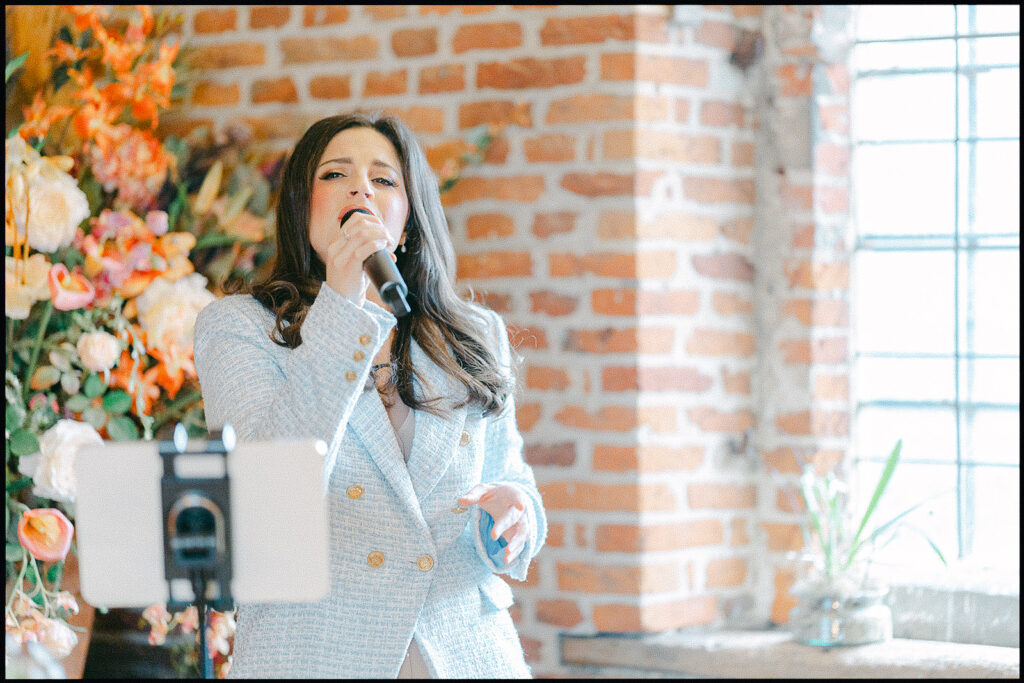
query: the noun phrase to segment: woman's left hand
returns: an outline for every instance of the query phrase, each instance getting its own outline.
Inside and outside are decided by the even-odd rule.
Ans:
[[[501,484],[477,484],[456,501],[462,506],[480,505],[482,509],[491,515],[494,521],[491,533],[494,541],[500,536],[506,540],[505,555],[505,564],[510,564],[517,558],[529,539],[530,532],[526,508],[531,502],[517,487]]]

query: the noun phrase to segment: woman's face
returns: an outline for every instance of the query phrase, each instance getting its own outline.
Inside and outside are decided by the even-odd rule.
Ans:
[[[340,219],[346,207],[359,206],[367,208],[382,221],[389,238],[391,252],[397,247],[409,215],[409,203],[401,164],[395,147],[384,135],[370,127],[352,127],[339,132],[325,148],[315,172],[312,190],[309,230],[311,245],[322,261],[326,262],[327,249],[340,233]]]

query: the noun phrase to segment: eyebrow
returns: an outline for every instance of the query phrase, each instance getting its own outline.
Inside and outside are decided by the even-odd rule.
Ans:
[[[317,168],[330,163],[345,163],[352,164],[352,159],[348,157],[342,157],[328,160],[321,163]],[[378,159],[374,159],[371,165],[376,166],[381,166],[387,168],[400,175],[396,169],[389,164]]]

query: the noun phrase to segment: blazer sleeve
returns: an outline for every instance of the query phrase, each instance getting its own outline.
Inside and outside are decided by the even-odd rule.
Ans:
[[[523,440],[516,424],[514,398],[511,397],[503,413],[488,416],[485,435],[485,450],[482,483],[513,485],[521,490],[530,502],[525,511],[530,538],[518,557],[510,565],[504,562],[502,550],[506,544],[505,539],[492,540],[489,536],[494,520],[479,506],[473,506],[475,541],[479,557],[496,573],[505,574],[519,581],[526,580],[529,564],[539,551],[546,539],[547,527],[546,516],[532,469],[522,458]],[[497,313],[489,312],[496,335],[499,363],[506,372],[511,372],[511,350],[505,325]]]
[[[302,343],[283,357],[270,337],[260,304],[250,297],[228,297],[209,304],[200,313],[195,323],[194,356],[201,387],[207,424],[212,429],[230,422],[240,440],[265,440],[312,437],[324,440],[329,445],[324,465],[324,488],[325,492],[346,425],[366,381],[374,357],[395,322],[394,316],[382,309],[362,308],[324,284],[308,311],[302,327]]]

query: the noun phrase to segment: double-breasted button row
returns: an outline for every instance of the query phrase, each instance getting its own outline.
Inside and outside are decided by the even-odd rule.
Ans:
[[[385,561],[385,557],[383,553],[379,551],[371,551],[367,557],[367,562],[370,567],[377,568],[383,565]],[[422,571],[426,572],[431,570],[434,565],[434,559],[429,554],[425,554],[418,557],[416,563],[418,568]]]

